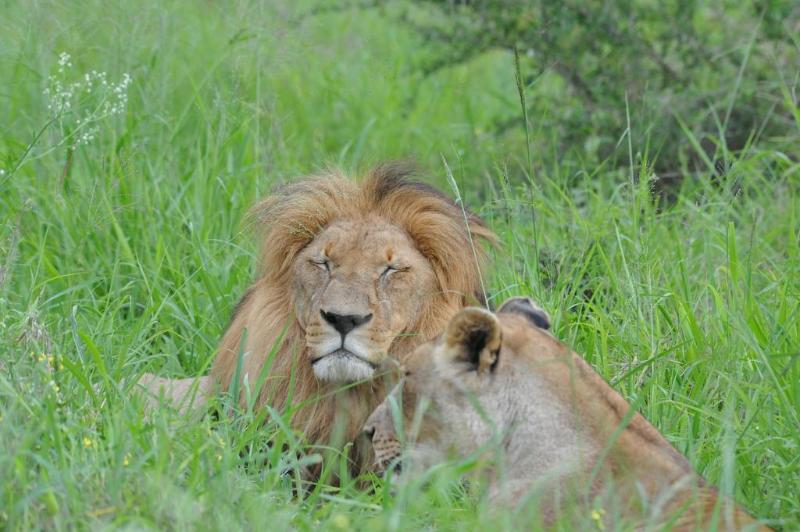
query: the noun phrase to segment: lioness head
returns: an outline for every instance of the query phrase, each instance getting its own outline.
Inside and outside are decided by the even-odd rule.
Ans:
[[[557,352],[560,346],[547,331],[550,325],[549,316],[528,298],[513,298],[502,305],[497,315],[480,308],[466,308],[456,314],[439,337],[415,350],[401,361],[405,376],[369,418],[363,429],[372,440],[375,453],[375,470],[382,472],[391,464],[398,465],[404,445],[415,467],[425,467],[443,459],[451,453],[464,457],[501,435],[516,414],[513,399],[521,393],[511,378],[519,369],[515,364],[516,355],[514,351],[522,336],[529,336],[542,349]],[[400,434],[395,429],[401,425],[412,432]],[[403,420],[394,419],[402,413]]]

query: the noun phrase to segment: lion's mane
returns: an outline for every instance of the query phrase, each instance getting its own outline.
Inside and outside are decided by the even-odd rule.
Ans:
[[[373,170],[359,183],[337,172],[314,176],[279,188],[253,208],[251,216],[260,236],[261,250],[257,278],[237,305],[212,367],[212,377],[224,391],[230,389],[236,371],[243,334],[247,334],[251,349],[242,365],[242,400],[246,388],[254,386],[263,370],[266,378],[258,394],[257,405],[268,404],[278,410],[299,405],[292,418],[292,427],[303,432],[310,443],[331,444],[337,407],[346,409],[346,415],[336,417],[338,443],[354,440],[367,416],[381,401],[384,395],[382,378],[334,393],[339,386],[322,383],[316,379],[305,349],[303,332],[293,316],[291,272],[298,254],[331,222],[342,219],[355,220],[377,215],[405,230],[433,268],[439,288],[417,318],[413,334],[396,337],[388,352],[395,359],[441,332],[453,314],[482,293],[480,269],[485,257],[483,241],[493,241],[493,235],[482,221],[430,186],[411,180],[409,167],[389,163]]]

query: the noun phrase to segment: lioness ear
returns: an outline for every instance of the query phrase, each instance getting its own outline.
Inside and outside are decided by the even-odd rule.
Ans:
[[[550,329],[550,318],[547,312],[542,309],[528,297],[513,297],[504,302],[501,306],[498,312],[503,313],[517,314],[523,316],[539,328],[546,329]]]
[[[464,309],[455,315],[450,322],[445,333],[445,343],[448,355],[452,361],[464,362],[470,365],[479,372],[494,370],[497,364],[501,345],[501,329],[497,318],[491,313],[482,309],[473,307]]]

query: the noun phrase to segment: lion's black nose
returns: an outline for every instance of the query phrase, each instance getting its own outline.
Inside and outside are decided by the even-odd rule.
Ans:
[[[371,320],[373,314],[361,315],[357,315],[347,314],[349,315],[338,314],[321,310],[322,317],[331,325],[343,336],[344,336],[357,327],[366,323]]]

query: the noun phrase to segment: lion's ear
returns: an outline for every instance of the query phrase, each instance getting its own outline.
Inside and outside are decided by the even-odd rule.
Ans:
[[[499,322],[493,314],[485,310],[473,307],[464,309],[455,315],[450,322],[445,333],[446,352],[451,360],[468,364],[479,372],[494,370],[498,362],[502,336]]]
[[[542,329],[550,329],[550,317],[547,312],[542,309],[528,297],[513,297],[504,302],[498,311],[500,313],[516,314],[526,318],[534,325]]]

